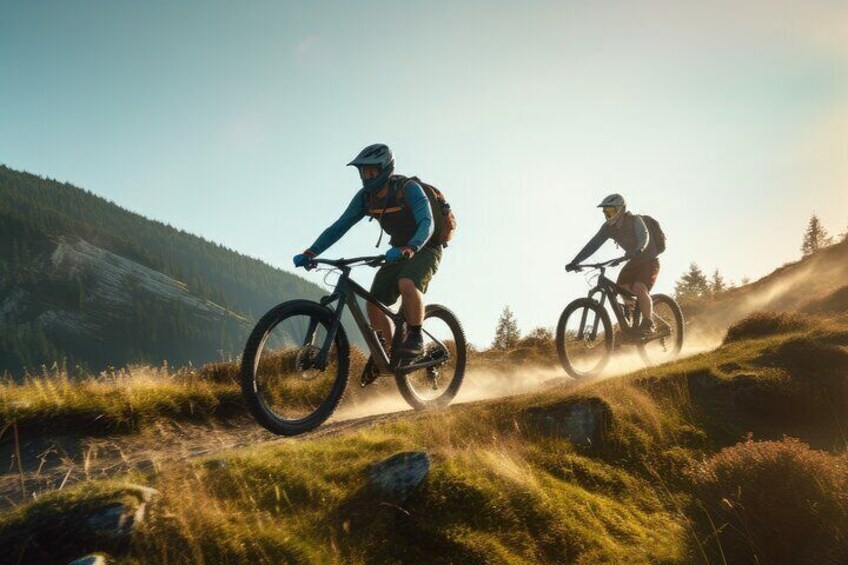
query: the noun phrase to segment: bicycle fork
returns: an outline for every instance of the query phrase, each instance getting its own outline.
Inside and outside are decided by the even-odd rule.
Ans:
[[[579,328],[578,335],[580,338],[585,340],[585,328],[589,310],[587,306],[583,311]],[[592,330],[589,336],[589,340],[593,342],[597,338],[600,321],[600,316],[596,315],[592,326]],[[600,308],[603,309],[605,298],[606,300],[606,295],[602,293],[601,299],[599,302]]]

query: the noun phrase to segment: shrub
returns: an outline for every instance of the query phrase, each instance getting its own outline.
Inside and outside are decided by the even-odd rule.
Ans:
[[[848,472],[846,456],[838,457],[812,449],[797,439],[786,438],[781,441],[746,441],[725,449],[709,459],[693,472],[696,486],[696,493],[710,519],[704,521],[705,530],[713,536],[713,541],[729,563],[755,562],[760,563],[844,563],[848,558]]]
[[[524,337],[519,340],[517,344],[517,348],[533,348],[545,353],[554,352],[555,348],[554,336],[553,331],[547,328],[537,327]]]
[[[809,327],[811,323],[807,317],[795,314],[768,312],[763,311],[754,313],[730,326],[724,339],[725,344],[751,338],[755,338],[781,334],[799,330]]]

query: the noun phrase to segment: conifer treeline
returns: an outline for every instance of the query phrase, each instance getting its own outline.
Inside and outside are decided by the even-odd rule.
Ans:
[[[713,273],[712,277],[708,278],[696,263],[692,262],[686,272],[682,274],[675,284],[675,296],[682,306],[696,306],[708,299],[716,297],[725,291],[736,287],[732,281],[727,282],[717,268]],[[801,250],[803,258],[809,256],[837,242],[835,238],[831,236],[816,214],[812,214],[803,235]],[[848,229],[838,236],[838,241],[843,242],[848,241]],[[739,283],[743,286],[750,282],[747,277],[743,277]]]
[[[87,280],[80,279],[60,284],[45,278],[43,262],[54,248],[59,237],[76,236],[92,244],[186,283],[191,293],[253,320],[273,305],[291,297],[316,297],[321,295],[321,288],[298,277],[199,237],[128,211],[105,199],[72,185],[13,170],[0,164],[0,307],[15,289],[21,289],[37,297],[44,310],[59,305],[70,310],[84,310],[87,296]],[[78,344],[64,342],[31,320],[40,313],[36,311],[0,313],[0,370],[20,371],[23,366],[32,368],[62,360],[85,363],[94,368],[105,365],[120,365],[127,362],[206,361],[238,349],[246,336],[243,324],[231,323],[218,327],[203,323],[185,307],[162,302],[130,289],[134,301],[123,323],[110,328],[99,352],[93,343],[81,351]]]

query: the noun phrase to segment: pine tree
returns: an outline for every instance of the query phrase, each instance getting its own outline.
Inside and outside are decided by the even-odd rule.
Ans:
[[[689,301],[702,299],[710,294],[710,284],[706,277],[696,263],[692,262],[687,272],[683,274],[679,280],[675,283],[675,295],[678,301]]]
[[[502,312],[496,328],[496,332],[492,347],[495,349],[504,350],[514,348],[520,338],[520,332],[514,314],[507,305]]]
[[[710,292],[714,295],[718,294],[728,289],[728,285],[723,278],[720,273],[718,269],[716,269],[713,274],[711,281],[710,279],[709,288]]]
[[[806,230],[804,236],[801,249],[803,256],[807,256],[831,244],[833,239],[828,234],[817,215],[813,214],[810,219]]]

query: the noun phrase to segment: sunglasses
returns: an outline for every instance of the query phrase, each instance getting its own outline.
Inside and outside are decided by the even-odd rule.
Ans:
[[[616,207],[603,207],[603,212],[606,218],[609,219],[615,216],[618,212],[618,208]]]

